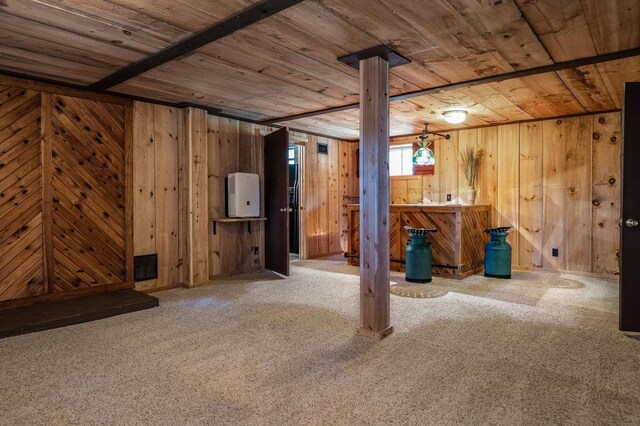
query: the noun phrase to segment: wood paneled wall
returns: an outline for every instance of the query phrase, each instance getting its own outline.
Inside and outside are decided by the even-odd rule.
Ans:
[[[16,87],[0,86],[0,224],[0,301],[15,299],[43,294],[47,291],[43,265],[43,225],[42,193],[41,124],[41,93]]]
[[[178,153],[180,192],[180,228],[179,237],[180,273],[181,281],[187,288],[208,283],[210,278],[209,269],[209,244],[208,235],[210,231],[208,209],[209,202],[208,177],[208,142],[207,138],[208,128],[206,111],[194,108],[186,108],[183,112],[183,125]]]
[[[340,206],[342,185],[349,185],[348,175],[344,176],[340,169],[340,156],[344,142],[296,132],[290,132],[290,142],[304,146],[303,183],[303,199],[301,204],[304,208],[301,221],[302,246],[307,258],[321,257],[341,252],[340,234],[342,229],[340,211],[336,206]],[[262,189],[264,168],[263,160],[264,136],[275,129],[268,127],[209,115],[207,125],[209,209],[209,218],[225,217],[225,199],[224,178],[231,172],[259,173]],[[251,222],[250,228],[246,222],[234,223],[217,223],[215,236],[209,226],[209,265],[211,278],[248,271],[258,267],[264,267],[264,253],[267,248],[264,244],[264,222]],[[317,154],[317,143],[327,143],[329,155]],[[264,191],[262,190],[261,208],[264,208]],[[257,246],[258,254],[254,253]]]
[[[341,145],[345,142],[309,135],[305,143],[303,173],[304,171],[303,188],[304,199],[301,204],[304,208],[304,227],[306,243],[306,258],[316,258],[342,252],[340,237],[341,212],[340,208],[342,200],[342,174],[340,168]],[[318,154],[318,144],[326,144],[328,148],[328,154]]]
[[[555,119],[455,131],[450,133],[452,139],[435,138],[436,172],[433,176],[392,177],[391,182],[391,203],[464,203],[464,195],[467,185],[460,167],[459,153],[468,145],[477,146],[484,152],[479,176],[477,204],[492,204],[492,226],[514,226],[509,240],[513,247],[513,264],[526,267],[614,274],[618,273],[620,201],[621,145],[621,121],[620,112],[559,119]],[[393,144],[412,143],[416,137],[394,138]],[[341,170],[349,160],[345,155],[341,160]],[[557,257],[552,256],[552,248],[560,249]],[[447,202],[447,194],[451,194],[451,201]],[[350,166],[352,181],[354,168]]]
[[[264,139],[261,133],[267,129],[262,126],[209,115],[207,123],[208,169],[208,213],[210,218],[225,218],[225,177],[230,173],[238,172],[255,173],[260,176],[261,198],[261,216],[264,215],[264,168],[263,159]],[[249,271],[258,267],[264,267],[264,222],[229,222],[231,223],[216,223],[216,235],[212,233],[210,224],[208,232],[209,238],[209,254],[208,258],[211,278]],[[259,251],[255,253],[256,246]]]
[[[0,224],[0,309],[85,294],[133,287],[132,182],[132,159],[131,102],[110,96],[93,94],[0,75]]]
[[[264,135],[272,131],[269,127],[208,115],[205,111],[191,108],[181,110],[137,101],[134,106],[134,220],[135,255],[158,253],[158,279],[137,283],[136,289],[147,290],[183,285],[192,286],[204,284],[217,277],[249,271],[257,267],[264,267],[264,222],[218,223],[214,235],[211,219],[225,217],[225,177],[231,172],[259,173],[262,186]],[[348,170],[341,170],[339,157],[355,145],[299,133],[292,133],[290,141],[304,145],[310,154],[305,162],[307,186],[304,208],[307,227],[306,240],[312,258],[340,252],[341,214],[339,208],[342,193],[346,191],[358,192],[349,179]],[[329,144],[329,155],[317,155],[317,142]]]
[[[125,108],[120,105],[112,105],[89,100],[54,94],[46,97],[45,108],[51,108],[46,114],[50,116],[51,165],[52,169],[50,186],[52,206],[52,223],[53,271],[51,283],[55,292],[64,292],[126,280],[126,261],[127,227],[125,215]]]
[[[340,211],[340,244],[341,248],[344,253],[348,253],[348,222],[347,205],[353,203],[358,203],[359,199],[358,159],[358,152],[359,144],[341,141],[339,145],[340,149],[339,163],[340,175],[339,180],[341,213]]]
[[[135,283],[138,290],[146,290],[176,286],[180,282],[179,269],[180,260],[179,251],[179,193],[178,170],[178,150],[182,120],[182,110],[148,103],[136,102],[134,106],[134,116],[133,161],[135,166],[133,175],[134,197],[134,255],[158,254],[158,279]]]

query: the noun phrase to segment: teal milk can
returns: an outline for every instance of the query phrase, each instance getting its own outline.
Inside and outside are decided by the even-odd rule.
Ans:
[[[431,242],[427,241],[429,233],[438,231],[435,229],[413,228],[405,226],[408,231],[410,238],[407,242],[406,251],[406,282],[427,283],[432,281],[432,253]]]
[[[491,239],[485,246],[485,261],[484,276],[489,277],[511,279],[511,267],[512,247],[506,240],[511,226],[499,227],[486,230],[485,232],[490,235]]]

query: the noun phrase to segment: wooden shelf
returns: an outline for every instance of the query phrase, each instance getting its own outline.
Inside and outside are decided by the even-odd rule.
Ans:
[[[265,221],[268,219],[265,217],[236,217],[232,218],[213,218],[209,220],[212,222],[213,228],[213,234],[216,235],[217,233],[217,223],[240,223],[242,222],[247,223],[247,229],[250,234],[251,232],[251,222],[260,221]]]
[[[265,221],[268,219],[265,217],[241,217],[235,218],[214,218],[210,220],[213,222],[223,223],[238,222],[259,221]]]

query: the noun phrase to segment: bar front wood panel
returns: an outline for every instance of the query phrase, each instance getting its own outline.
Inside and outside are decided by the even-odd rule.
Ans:
[[[0,224],[0,301],[8,300],[43,294],[45,290],[43,271],[42,193],[41,130],[40,126],[41,114],[41,96],[39,92],[8,86],[0,86]]]
[[[51,142],[52,172],[53,270],[52,284],[55,292],[62,292],[125,281],[126,261],[125,184],[125,107],[64,96],[52,95]]]
[[[481,271],[484,263],[484,245],[486,241],[484,231],[490,227],[491,219],[491,206],[459,206],[391,205],[389,224],[391,269],[395,271],[405,271],[406,245],[409,238],[405,226],[417,228],[435,228],[439,231],[431,236],[433,259],[433,276],[447,277],[460,279]],[[348,262],[352,265],[359,265],[359,205],[348,205],[349,236],[348,243]]]

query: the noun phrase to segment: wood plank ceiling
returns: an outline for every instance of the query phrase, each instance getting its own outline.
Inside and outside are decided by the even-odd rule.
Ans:
[[[390,81],[392,95],[640,47],[640,2],[634,0],[449,0],[308,0],[114,87],[115,92],[177,103],[186,102],[210,106],[224,113],[253,120],[269,120],[358,102],[358,72],[336,60],[338,56],[385,43],[412,60],[411,64],[392,69]],[[86,86],[133,62],[139,61],[251,5],[258,0],[88,0],[80,2],[69,0],[2,0],[0,4],[0,69]],[[621,108],[622,82],[640,80],[640,58],[632,58],[435,93],[392,103],[392,135],[417,133],[427,120],[436,128],[446,128],[440,113],[455,107],[469,110],[466,127]],[[357,137],[358,110],[350,110],[280,123],[342,138]]]

